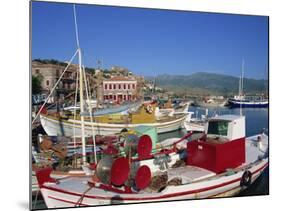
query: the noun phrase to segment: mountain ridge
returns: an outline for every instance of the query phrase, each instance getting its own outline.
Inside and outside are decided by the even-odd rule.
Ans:
[[[239,84],[239,77],[223,74],[203,72],[196,72],[198,73],[193,73],[189,75],[177,75],[161,74],[156,77],[156,86],[169,90],[176,92],[198,92],[202,94],[216,94],[231,95],[238,94]],[[243,82],[244,84],[244,92],[248,94],[260,94],[265,92],[267,88],[266,86],[267,80],[262,79],[258,79],[244,78]],[[145,77],[147,80],[154,81],[155,77]]]

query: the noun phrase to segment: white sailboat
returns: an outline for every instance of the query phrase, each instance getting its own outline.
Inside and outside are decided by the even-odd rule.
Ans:
[[[240,76],[239,83],[239,95],[237,95],[232,98],[228,99],[228,103],[230,107],[237,108],[241,107],[246,108],[267,108],[269,105],[269,100],[260,96],[259,97],[255,96],[247,96],[245,95],[243,90],[244,86],[244,81],[243,83],[244,77],[244,65],[245,63],[243,59],[242,63],[241,78]]]

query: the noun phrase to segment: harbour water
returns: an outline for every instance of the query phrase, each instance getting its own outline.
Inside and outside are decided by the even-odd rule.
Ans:
[[[269,116],[267,108],[260,109],[248,108],[243,108],[242,112],[246,117],[246,137],[251,136],[260,133],[265,129],[269,129]],[[269,169],[268,167],[259,178],[247,189],[239,194],[238,196],[268,195],[269,193]],[[224,107],[216,107],[214,108],[208,108],[208,115],[209,117],[213,116],[217,114],[219,115],[226,114],[233,114],[240,115],[240,108],[231,109]],[[185,134],[185,130],[176,131],[159,135],[159,141],[164,140],[168,138],[175,137],[181,137]],[[193,111],[195,116],[199,117],[203,114],[205,114],[206,110],[200,107],[189,107],[189,111]],[[33,209],[46,209],[43,199],[39,197],[36,203],[33,207]]]

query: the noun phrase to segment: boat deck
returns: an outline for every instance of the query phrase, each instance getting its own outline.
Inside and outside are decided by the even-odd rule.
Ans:
[[[205,169],[193,166],[183,166],[185,167],[173,168],[168,170],[168,179],[169,181],[175,178],[179,178],[179,176],[182,180],[182,184],[185,184],[208,178],[216,175],[217,174],[213,172]]]

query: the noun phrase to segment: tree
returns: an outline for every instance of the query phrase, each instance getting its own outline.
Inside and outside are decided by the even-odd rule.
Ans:
[[[41,93],[42,88],[41,84],[42,78],[38,76],[32,76],[32,94],[37,94]]]

